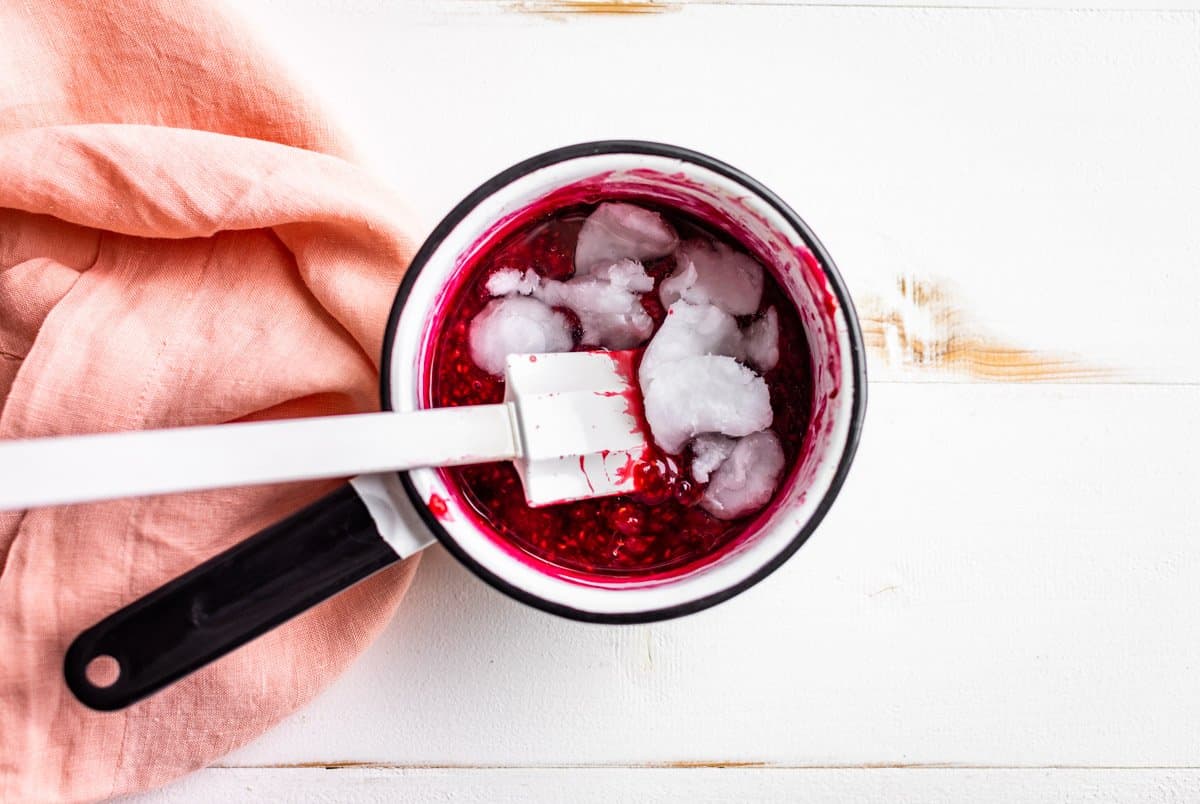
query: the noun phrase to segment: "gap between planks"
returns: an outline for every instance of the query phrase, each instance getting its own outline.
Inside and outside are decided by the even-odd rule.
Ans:
[[[795,8],[839,8],[862,9],[1001,11],[1121,12],[1159,14],[1177,12],[1188,13],[1200,11],[1200,0],[1148,7],[1101,0],[1089,2],[1031,2],[1023,3],[917,2],[864,2],[828,0],[525,0],[475,0],[478,4],[494,6],[504,11],[553,18],[653,15],[680,11],[689,6]]]
[[[254,765],[211,765],[207,770],[384,770],[407,771],[442,770],[488,771],[496,770],[531,771],[584,770],[666,770],[733,769],[768,771],[861,771],[896,770],[932,771],[943,770],[967,771],[971,770],[992,771],[1200,771],[1200,765],[1100,765],[1078,764],[1036,764],[906,763],[816,764],[809,765],[743,761],[705,761],[701,760],[634,764],[610,763],[534,764],[399,764],[351,761],[310,762]]]

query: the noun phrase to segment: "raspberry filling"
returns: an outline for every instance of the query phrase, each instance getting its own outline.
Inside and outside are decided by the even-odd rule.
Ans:
[[[604,576],[640,576],[678,570],[698,562],[736,540],[756,516],[758,509],[740,516],[715,516],[702,477],[714,484],[721,479],[706,466],[692,467],[695,461],[708,460],[709,452],[701,450],[704,434],[673,455],[656,445],[633,470],[637,491],[633,494],[532,508],[527,505],[515,468],[508,461],[443,470],[450,489],[474,511],[481,525],[535,557],[569,571]],[[556,286],[578,276],[576,246],[586,219],[597,210],[597,205],[577,205],[536,215],[482,251],[463,269],[463,279],[444,303],[433,343],[430,391],[433,406],[473,405],[502,402],[504,379],[477,364],[471,345],[471,323],[495,298],[500,276],[524,275],[526,280]],[[812,391],[811,357],[796,308],[769,272],[765,270],[758,309],[735,317],[747,334],[769,309],[778,322],[778,359],[761,374],[770,395],[771,428],[783,453],[783,467],[795,465],[810,418]],[[640,294],[636,318],[657,333],[669,315],[661,285],[684,272],[677,262],[686,258],[686,247],[679,247],[669,254],[639,261],[654,289]],[[635,202],[661,216],[685,244],[702,242],[749,259],[742,246],[688,214]],[[608,322],[598,319],[585,321],[568,307],[553,306],[553,315],[565,318],[575,350],[598,348],[584,343]],[[604,254],[587,259],[600,266]]]

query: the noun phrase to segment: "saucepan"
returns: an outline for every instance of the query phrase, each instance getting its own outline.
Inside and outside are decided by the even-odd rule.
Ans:
[[[645,623],[690,614],[731,598],[766,577],[797,551],[825,516],[847,476],[860,437],[866,402],[866,375],[862,336],[848,292],[829,254],[798,215],[759,182],[713,157],[671,145],[633,141],[601,141],[560,148],[523,161],[486,182],[457,205],[433,231],[415,257],[396,293],[385,333],[381,367],[381,406],[386,411],[412,411],[431,406],[430,359],[449,291],[475,256],[535,209],[617,197],[682,210],[735,239],[766,265],[799,315],[811,356],[811,412],[802,446],[770,503],[729,546],[676,572],[647,575],[580,576],[520,549],[486,526],[443,468],[356,476],[334,492],[128,605],[79,635],[65,654],[65,681],[79,701],[98,710],[114,710],[134,703],[375,573],[437,541],[480,579],[519,601],[560,616],[596,623]],[[94,670],[102,663],[116,670],[104,678]]]

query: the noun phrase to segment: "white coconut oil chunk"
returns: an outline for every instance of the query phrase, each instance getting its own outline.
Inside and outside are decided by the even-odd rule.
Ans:
[[[760,372],[770,371],[778,365],[780,355],[779,346],[779,326],[778,313],[774,307],[769,307],[761,317],[752,322],[742,331],[743,339],[743,352],[747,361]]]
[[[690,445],[693,457],[691,465],[691,473],[694,479],[701,483],[708,483],[711,474],[715,471],[728,459],[737,443],[735,439],[719,434],[703,434],[694,438]]]
[[[681,244],[675,252],[676,267],[672,275],[663,281],[659,290],[662,303],[667,307],[680,299],[696,304],[712,304],[733,315],[750,315],[757,311],[762,298],[764,283],[764,268],[755,260],[746,254],[735,251],[723,243],[692,239]]]
[[[719,519],[734,519],[760,510],[769,502],[778,485],[785,461],[782,447],[774,432],[767,430],[740,439],[728,457],[712,475],[700,506]]]
[[[585,345],[617,350],[632,348],[643,344],[653,331],[653,321],[641,303],[641,294],[653,289],[654,282],[639,262],[631,259],[624,259],[583,276],[578,276],[567,281],[544,280],[534,294],[541,300],[554,307],[566,307],[578,316],[582,330],[581,342]]]
[[[632,204],[608,202],[599,205],[586,219],[580,231],[576,245],[574,261],[577,276],[584,276],[624,259],[640,261],[666,256],[676,249],[680,239],[674,230],[659,213]]]
[[[642,389],[646,419],[656,444],[669,454],[678,454],[693,437],[711,432],[740,438],[771,426],[773,418],[768,387],[762,377],[734,358],[743,356],[743,337],[731,315],[711,305],[698,305],[678,300],[668,311],[667,317],[646,348],[639,370],[639,383]]]
[[[656,443],[667,453],[678,455],[694,436],[705,433],[719,433],[731,436],[749,435],[770,426],[773,419],[768,387],[760,376],[730,357],[705,355],[686,358],[659,366],[650,381],[641,378],[645,415]]]
[[[491,296],[532,295],[540,286],[540,276],[532,270],[519,271],[515,269],[505,269],[494,272],[488,279],[485,288]]]
[[[740,357],[742,353],[742,337],[732,316],[712,305],[700,305],[679,301],[671,306],[665,319],[646,348],[640,368],[640,379],[645,386],[653,379],[661,367],[684,358],[706,355],[722,355],[728,357]]]
[[[469,333],[469,343],[472,360],[481,368],[493,375],[503,376],[506,358],[509,354],[532,353],[554,353],[571,351],[574,346],[570,323],[565,315],[536,299],[515,295],[492,299],[472,320]]]

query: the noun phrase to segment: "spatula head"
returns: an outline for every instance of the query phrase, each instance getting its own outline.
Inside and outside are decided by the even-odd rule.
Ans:
[[[509,355],[506,367],[506,401],[511,403],[522,454],[515,461],[529,505],[536,507],[562,502],[627,493],[635,491],[634,467],[646,457],[650,441],[641,412],[641,393],[635,377],[635,353],[594,351],[535,355],[527,354]]]

